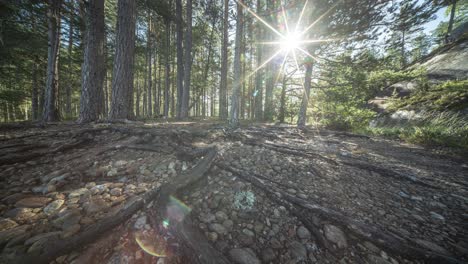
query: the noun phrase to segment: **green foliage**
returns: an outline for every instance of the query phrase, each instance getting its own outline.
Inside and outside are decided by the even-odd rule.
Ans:
[[[417,69],[408,71],[400,71],[388,70],[374,71],[369,73],[369,77],[367,81],[369,86],[372,91],[377,92],[393,84],[404,81],[412,81],[416,80],[423,91],[427,86],[426,70],[422,68]]]
[[[426,90],[419,90],[415,92],[408,97],[399,99],[395,99],[390,107],[390,110],[394,110],[403,108],[408,109],[419,109],[443,111],[450,110],[454,111],[461,110],[468,108],[468,80],[461,81],[449,81],[439,85],[431,87]]]

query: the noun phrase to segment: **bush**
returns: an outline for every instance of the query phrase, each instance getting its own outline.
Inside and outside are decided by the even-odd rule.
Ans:
[[[395,110],[403,108],[408,109],[423,109],[429,111],[448,111],[446,110],[455,111],[462,110],[468,108],[468,80],[461,81],[449,81],[439,85],[430,88],[425,91],[417,91],[407,98],[395,99],[389,109],[391,110]]]
[[[443,146],[464,148],[468,150],[468,118],[458,113],[446,111],[447,112],[428,112],[421,114],[422,118],[401,126],[369,128],[360,132],[365,132],[369,134],[394,138],[398,138],[412,143],[433,146]]]

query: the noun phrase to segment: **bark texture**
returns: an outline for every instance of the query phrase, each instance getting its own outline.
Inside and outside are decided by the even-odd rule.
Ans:
[[[128,119],[133,117],[132,111],[133,91],[134,58],[135,40],[136,5],[136,1],[132,0],[119,0],[118,5],[117,31],[116,40],[116,52],[114,62],[112,89],[112,100],[109,118],[114,120],[119,119]]]
[[[105,69],[104,50],[105,43],[104,32],[105,28],[104,23],[104,0],[96,0],[90,2],[85,5],[85,18],[86,27],[85,38],[84,61],[82,71],[82,85],[79,122],[83,123],[96,121],[100,117],[102,106],[103,93]]]
[[[240,91],[242,83],[241,76],[241,51],[243,27],[243,10],[242,6],[238,1],[237,6],[236,36],[235,45],[234,68],[234,83],[231,102],[231,107],[230,118],[229,123],[232,128],[235,128],[239,126],[239,111],[240,95]]]
[[[47,74],[45,94],[44,109],[43,122],[51,122],[58,121],[60,117],[58,108],[57,95],[59,87],[58,82],[59,81],[58,74],[58,68],[60,45],[61,17],[61,10],[62,0],[48,0],[48,51]]]
[[[184,87],[184,63],[183,58],[184,60],[183,41],[183,26],[182,13],[183,15],[182,6],[182,0],[176,0],[176,16],[178,17],[176,25],[176,29],[177,63],[177,105],[176,110],[178,120],[182,117],[181,109],[182,111],[182,99]]]
[[[191,79],[192,57],[192,0],[187,0],[186,7],[186,20],[187,25],[185,39],[185,54],[184,77],[184,83],[182,95],[181,114],[181,118],[187,118],[189,115],[189,104],[191,84]]]
[[[227,103],[227,87],[228,79],[227,75],[228,69],[228,49],[229,41],[228,30],[229,24],[228,26],[229,12],[229,0],[224,0],[224,7],[223,30],[223,35],[222,54],[221,77],[220,89],[219,94],[219,115],[221,120],[226,120],[228,116]]]
[[[311,63],[307,63],[309,64],[306,64],[306,72],[304,80],[304,89],[302,101],[300,111],[299,113],[297,127],[302,128],[306,126],[307,116],[307,110],[309,102],[309,99],[311,87],[311,78],[313,69],[313,65]]]

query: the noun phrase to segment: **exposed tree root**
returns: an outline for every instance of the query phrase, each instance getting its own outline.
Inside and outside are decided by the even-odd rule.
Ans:
[[[209,169],[217,153],[216,149],[211,149],[201,161],[191,170],[177,176],[174,180],[167,184],[148,192],[143,196],[126,205],[121,211],[114,215],[100,221],[76,236],[66,239],[54,241],[46,245],[42,251],[16,257],[14,263],[48,263],[54,260],[58,257],[69,253],[80,248],[96,239],[106,232],[120,225],[128,219],[139,210],[143,209],[145,205],[154,200],[153,212],[162,220],[164,217],[165,209],[169,201],[170,196],[188,187],[193,183],[201,179]],[[179,224],[176,237],[180,238],[186,252],[195,257],[196,263],[230,263],[224,256],[209,245],[209,243],[203,240],[203,236],[191,225],[189,219]]]
[[[255,186],[269,194],[272,198],[278,202],[286,205],[290,210],[294,214],[311,230],[318,239],[319,243],[323,246],[330,249],[330,245],[319,231],[323,222],[329,222],[342,227],[355,236],[361,239],[369,241],[394,254],[404,256],[409,259],[417,259],[426,261],[428,263],[462,263],[451,256],[445,255],[422,248],[413,246],[417,244],[392,233],[384,232],[376,227],[369,224],[365,224],[350,218],[338,212],[307,201],[294,196],[271,184],[263,180],[259,179],[255,173],[247,172],[232,167],[225,163],[219,162],[215,164],[223,169],[231,172],[243,179],[250,182]],[[292,204],[292,207],[287,204]]]

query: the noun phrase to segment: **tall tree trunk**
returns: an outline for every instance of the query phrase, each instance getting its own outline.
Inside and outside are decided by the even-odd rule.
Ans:
[[[152,117],[152,66],[152,52],[153,54],[152,45],[152,24],[151,13],[152,12],[148,11],[148,16],[147,37],[147,80],[148,80],[146,89],[147,91],[147,115],[148,117]]]
[[[401,49],[401,67],[404,68],[406,67],[406,54],[405,50],[406,40],[406,33],[403,29],[402,34]]]
[[[241,4],[237,1],[237,8],[236,31],[235,47],[234,66],[234,84],[232,94],[231,105],[230,118],[229,123],[232,128],[235,128],[239,126],[239,107],[240,91],[242,83],[241,74],[241,51],[243,28],[243,9]]]
[[[446,41],[449,41],[449,37],[453,29],[454,21],[455,20],[456,8],[457,0],[452,0],[452,5],[451,9],[450,18],[448,26],[448,28],[446,36]]]
[[[286,100],[286,96],[287,80],[287,76],[288,75],[284,74],[282,84],[281,96],[280,103],[279,121],[280,123],[284,123],[285,122],[285,118]]]
[[[58,65],[60,45],[61,14],[61,10],[62,0],[48,0],[49,7],[48,8],[48,52],[47,77],[45,95],[45,100],[43,120],[45,122],[49,122],[58,121],[60,117],[57,104],[58,82]]]
[[[169,101],[170,81],[170,49],[171,51],[170,42],[171,32],[170,24],[170,20],[166,18],[165,22],[166,40],[165,51],[166,49],[165,62],[165,79],[164,100],[164,105],[163,114],[165,118],[169,118],[169,107],[170,99]]]
[[[141,93],[141,89],[139,79],[137,75],[136,80],[136,103],[135,108],[136,112],[136,116],[138,119],[141,115],[140,114],[140,105]]]
[[[94,0],[96,1],[91,1],[85,5],[86,29],[84,40],[85,40],[84,61],[82,71],[82,85],[79,122],[83,123],[96,121],[102,113],[104,81],[105,69],[105,60],[104,53],[105,43],[104,32],[105,28],[104,21],[104,0]]]
[[[273,63],[269,63],[267,67],[266,77],[265,98],[265,102],[264,121],[273,121],[273,114],[274,110],[273,101],[273,91],[276,84],[275,83],[276,72],[277,66]],[[276,26],[276,12],[272,12],[276,9],[276,0],[271,0],[267,2],[267,8],[270,13],[270,17],[269,21],[271,25]],[[268,36],[271,41],[274,41],[274,36],[270,31]],[[273,55],[274,50],[271,48],[268,49],[269,56]]]
[[[118,5],[118,11],[116,41],[116,50],[114,62],[112,89],[112,97],[111,108],[109,118],[114,120],[131,118],[133,115],[131,107],[131,102],[133,99],[133,85],[134,63],[135,35],[136,9],[136,1],[132,0],[119,0]]]
[[[75,10],[75,2],[74,0],[70,0],[69,24],[68,49],[68,84],[66,85],[65,98],[65,109],[66,117],[69,118],[71,117],[71,102],[72,86],[73,80],[72,82],[73,74],[72,68],[73,62],[72,55],[73,47],[73,42],[74,26],[73,21]]]
[[[156,54],[156,47],[154,52],[155,54],[153,67],[154,69],[154,80],[153,101],[153,113],[156,118],[159,114],[159,99],[158,92],[159,94],[159,89],[161,86],[161,67],[158,67],[158,59],[160,62],[161,55]]]
[[[182,95],[181,114],[180,118],[187,118],[189,115],[189,107],[191,84],[191,78],[192,56],[192,0],[187,0],[186,5],[186,23],[187,25],[185,39],[185,52],[184,79],[184,83]]]
[[[176,111],[177,113],[177,117],[179,120],[182,116],[181,109],[182,111],[182,99],[184,88],[184,63],[183,59],[184,55],[183,46],[183,19],[182,0],[176,0],[176,15],[177,19],[176,26],[176,33],[177,39],[176,37],[177,55],[177,107]]]
[[[255,90],[254,94],[255,100],[255,120],[259,121],[263,120],[263,69],[259,69],[255,76]],[[257,68],[262,64],[263,45],[257,43]],[[257,40],[258,42],[262,41],[262,33],[263,33],[261,25],[257,25]],[[257,0],[257,13],[261,13],[262,9],[262,0]]]
[[[228,116],[227,90],[228,82],[228,56],[229,34],[228,30],[229,24],[228,25],[229,13],[229,0],[224,0],[224,7],[223,30],[223,35],[222,54],[221,77],[219,96],[219,115],[221,120],[226,120]]]
[[[36,57],[33,62],[32,69],[32,92],[31,96],[32,100],[32,120],[36,120],[39,118],[38,103],[38,76],[37,78],[38,72],[38,60]]]
[[[304,128],[306,126],[307,116],[307,110],[309,103],[309,99],[311,87],[311,80],[313,68],[313,64],[311,63],[307,63],[306,66],[306,71],[304,81],[304,88],[302,101],[300,110],[298,118],[297,126],[300,128]]]
[[[215,33],[215,27],[217,19],[217,13],[215,13],[212,19],[211,30],[210,36],[208,42],[209,40],[208,47],[208,54],[203,76],[203,96],[204,100],[203,105],[203,111],[202,109],[203,114],[203,118],[205,118],[206,114],[205,112],[206,110],[205,102],[207,95],[206,96],[207,90],[208,76],[211,62],[211,58],[213,50],[213,45]]]

